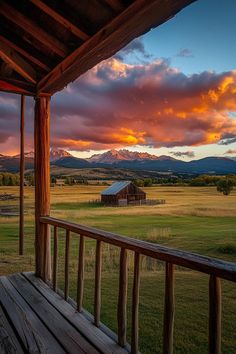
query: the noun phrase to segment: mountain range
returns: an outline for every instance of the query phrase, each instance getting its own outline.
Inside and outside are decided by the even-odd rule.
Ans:
[[[166,155],[158,156],[147,153],[133,152],[125,149],[117,150],[110,150],[104,153],[94,155],[89,158],[85,159],[75,157],[67,151],[60,149],[50,149],[50,157],[51,165],[70,169],[99,168],[114,169],[114,175],[115,173],[115,169],[121,169],[141,171],[164,172],[198,174],[206,173],[209,174],[225,174],[236,173],[236,161],[235,157],[231,158],[225,157],[208,157],[187,162]],[[11,156],[5,156],[0,154],[0,171],[19,172],[19,155]],[[25,161],[26,169],[33,169],[34,155],[31,151],[25,154]]]

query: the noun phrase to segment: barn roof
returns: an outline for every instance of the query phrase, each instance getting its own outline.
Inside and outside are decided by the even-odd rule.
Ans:
[[[0,35],[0,90],[29,95],[51,95],[60,90],[101,61],[110,57],[135,38],[165,22],[185,7],[197,0],[88,0],[62,0],[58,1],[52,0],[0,0],[0,14],[1,18]]]
[[[119,181],[114,183],[105,190],[101,192],[101,195],[115,195],[126,187],[133,182],[129,181]]]

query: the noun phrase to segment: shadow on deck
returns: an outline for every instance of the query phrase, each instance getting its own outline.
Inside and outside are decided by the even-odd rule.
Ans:
[[[88,317],[85,312],[78,313],[74,307],[51,289],[48,285],[31,273],[22,273],[8,276],[4,276],[0,277],[0,352],[3,353],[58,353],[128,353],[128,350],[122,348],[117,344],[115,340],[94,325]]]

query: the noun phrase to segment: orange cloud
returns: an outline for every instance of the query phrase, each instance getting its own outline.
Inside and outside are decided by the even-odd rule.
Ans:
[[[170,66],[168,60],[157,60],[148,64],[131,65],[114,58],[101,63],[84,75],[62,92],[52,97],[51,122],[52,128],[51,133],[52,145],[75,150],[95,150],[120,147],[130,145],[144,145],[158,147],[191,146],[216,143],[220,141],[225,145],[236,141],[236,119],[232,113],[236,111],[236,71],[217,73],[207,71],[189,76]],[[5,145],[14,130],[17,134],[19,118],[19,108],[15,101],[8,101],[3,97],[0,109],[0,144]],[[32,136],[33,127],[31,118],[27,126],[28,136]]]

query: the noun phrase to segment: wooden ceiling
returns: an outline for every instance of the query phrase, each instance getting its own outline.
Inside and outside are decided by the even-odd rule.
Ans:
[[[110,57],[132,40],[168,20],[183,8],[196,0],[65,0],[0,0],[0,90],[29,95],[51,95],[60,90],[101,61]]]

